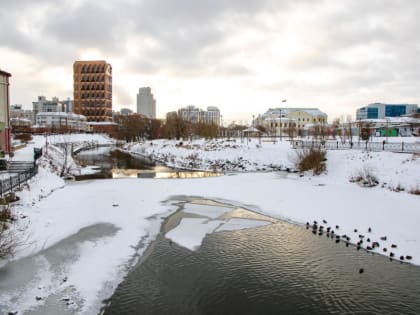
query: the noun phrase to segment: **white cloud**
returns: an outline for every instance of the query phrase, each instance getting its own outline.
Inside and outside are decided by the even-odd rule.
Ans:
[[[263,112],[269,107],[281,105],[280,100],[287,97],[289,106],[317,106],[332,117],[354,113],[356,108],[373,101],[418,102],[420,95],[420,60],[417,56],[420,45],[418,38],[420,3],[403,1],[304,1],[245,0],[227,1],[162,0],[148,1],[70,1],[58,2],[50,0],[30,1],[0,1],[0,20],[9,26],[0,28],[0,66],[12,73],[12,102],[23,103],[28,107],[39,93],[66,98],[72,94],[72,63],[79,59],[104,59],[112,64],[114,76],[114,108],[134,106],[138,87],[151,86],[157,100],[159,116],[186,104],[193,104],[203,107],[214,105],[220,108],[226,120],[241,119]]]

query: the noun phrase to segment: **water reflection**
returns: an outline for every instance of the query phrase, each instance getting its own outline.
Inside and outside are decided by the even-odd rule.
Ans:
[[[218,176],[221,174],[220,173],[196,171],[183,171],[177,170],[161,165],[157,165],[151,160],[130,155],[130,154],[116,150],[105,150],[93,150],[84,152],[83,154],[77,155],[76,160],[81,165],[94,165],[102,170],[97,173],[88,175],[76,176],[76,180],[80,180],[104,178],[142,178],[165,179],[171,179],[194,178]]]
[[[193,171],[172,171],[170,172],[139,172],[137,175],[138,178],[147,178],[166,179],[170,179],[191,178],[198,178],[207,177],[220,176],[220,174],[218,173],[209,172]]]

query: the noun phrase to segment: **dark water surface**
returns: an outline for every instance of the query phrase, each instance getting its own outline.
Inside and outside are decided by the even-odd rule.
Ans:
[[[148,159],[130,155],[130,154],[110,148],[109,150],[105,150],[102,148],[86,151],[75,156],[75,158],[78,163],[85,166],[88,165],[93,165],[99,168],[100,172],[93,174],[76,176],[76,180],[114,178],[126,178],[130,177],[139,178],[194,178],[215,176],[219,176],[220,174],[212,172],[189,171],[177,170],[167,167],[159,165]]]
[[[420,267],[389,260],[385,256],[374,255],[363,250],[357,251],[354,246],[346,247],[343,242],[338,243],[324,236],[314,235],[303,227],[276,220],[270,225],[256,228],[212,233],[206,236],[200,248],[194,252],[179,246],[165,238],[165,226],[155,242],[150,246],[140,261],[120,285],[104,310],[105,315],[122,314],[420,314]],[[174,225],[173,219],[169,218],[165,225]],[[246,214],[248,210],[241,209],[241,214]],[[360,268],[364,269],[364,273],[359,273]],[[179,211],[173,216],[181,216]]]

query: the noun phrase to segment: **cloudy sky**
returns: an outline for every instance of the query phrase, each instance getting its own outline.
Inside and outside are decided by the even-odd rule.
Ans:
[[[113,65],[113,107],[118,110],[123,107],[135,108],[136,94],[139,87],[150,86],[157,100],[157,114],[162,118],[166,112],[191,104],[201,107],[219,106],[225,121],[248,121],[255,115],[277,106],[304,107],[318,107],[329,115],[329,119],[350,114],[354,116],[356,108],[375,101],[420,103],[420,1],[414,0],[293,0],[73,0],[0,0],[0,68],[12,73],[11,103],[23,104],[28,109],[37,95],[56,96],[60,98],[72,97],[72,65],[75,60],[104,59]]]

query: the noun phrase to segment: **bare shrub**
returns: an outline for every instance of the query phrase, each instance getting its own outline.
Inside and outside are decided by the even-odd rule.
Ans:
[[[312,148],[308,149],[304,149],[298,150],[296,152],[297,157],[295,162],[295,166],[298,171],[302,172],[312,170],[314,175],[318,175],[326,170],[326,151],[322,149],[318,148]]]
[[[391,188],[392,191],[397,192],[405,191],[405,189],[399,182],[398,185],[394,187]]]
[[[193,153],[189,155],[186,158],[189,168],[195,169],[199,168],[201,163],[201,159],[199,157],[198,153]]]
[[[21,134],[14,135],[16,136],[14,138],[18,140],[22,140],[21,141],[26,143],[27,142],[32,140],[33,139],[31,134],[25,133]]]
[[[354,175],[350,178],[350,182],[354,182],[359,184],[360,186],[367,187],[373,187],[378,185],[379,181],[372,168],[366,165]]]
[[[12,257],[16,248],[18,245],[18,240],[14,231],[10,227],[10,222],[14,221],[15,219],[11,212],[9,207],[4,207],[0,211],[0,259],[4,259]]]
[[[410,189],[409,192],[410,194],[419,195],[420,195],[420,187],[417,186],[417,187]]]

